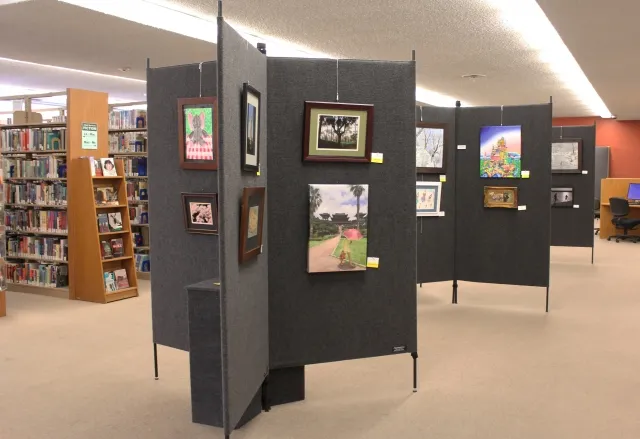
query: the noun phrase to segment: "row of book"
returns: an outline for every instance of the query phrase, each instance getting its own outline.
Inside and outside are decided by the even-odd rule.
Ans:
[[[124,246],[122,238],[116,238],[109,240],[101,240],[101,251],[102,259],[107,259],[123,257],[124,255]]]
[[[129,283],[126,271],[125,269],[119,269],[117,270],[104,272],[104,281],[105,289],[107,293],[114,292],[124,289],[129,288]]]
[[[6,178],[66,178],[67,170],[66,159],[56,156],[50,156],[31,159],[18,158],[12,159],[5,159]]]
[[[135,263],[136,271],[141,272],[150,272],[150,256],[147,254],[141,254],[139,253],[135,255]]]
[[[35,258],[54,261],[64,261],[68,260],[68,240],[64,238],[40,237],[26,236],[18,237],[7,237],[7,256],[15,258]]]
[[[133,232],[132,234],[132,238],[134,246],[135,247],[139,247],[148,246],[148,242],[146,245],[142,233]]]
[[[136,109],[134,110],[111,110],[109,117],[109,125],[110,129],[121,129],[146,128],[147,114],[146,110],[140,110]]]
[[[133,133],[121,133],[117,134],[111,133],[109,136],[109,153],[147,153],[147,138],[145,134],[141,133]]]
[[[136,206],[129,206],[129,216],[131,224],[148,224],[149,222],[148,209],[148,205],[140,205]]]
[[[126,158],[122,159],[123,161],[125,176],[129,177],[138,176],[147,176],[147,157],[133,157],[131,158]]]
[[[40,128],[42,129],[14,129],[2,130],[0,133],[0,150],[3,152],[27,152],[50,151],[65,151],[65,144],[66,130],[62,129]]]
[[[5,183],[4,187],[5,203],[12,204],[28,204],[48,206],[66,206],[67,202],[67,190],[66,183],[36,182],[30,182],[26,183]]]
[[[98,214],[97,222],[98,222],[99,233],[105,233],[121,231],[123,230],[122,216],[120,212],[114,212],[112,213],[108,213]]]
[[[148,201],[148,185],[147,181],[143,180],[129,180],[126,182],[127,198],[130,201]]]
[[[6,265],[6,276],[9,282],[20,284],[52,288],[68,287],[68,265],[62,265],[35,263],[18,263],[8,262]]]
[[[57,233],[68,233],[67,211],[44,210],[35,209],[33,210],[7,210],[5,213],[5,226],[11,231],[39,232],[44,233],[48,232]]]

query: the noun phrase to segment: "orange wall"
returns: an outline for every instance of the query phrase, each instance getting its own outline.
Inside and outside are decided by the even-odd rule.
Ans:
[[[553,126],[586,125],[591,125],[596,121],[596,146],[610,146],[610,177],[617,178],[631,178],[640,177],[640,121],[636,120],[632,121],[620,121],[612,119],[605,119],[589,117],[584,117],[580,118],[557,118],[553,119]]]

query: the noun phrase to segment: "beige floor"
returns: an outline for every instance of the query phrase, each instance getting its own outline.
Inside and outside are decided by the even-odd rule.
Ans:
[[[597,243],[595,267],[590,264],[590,249],[553,249],[551,314],[544,314],[544,289],[472,284],[461,284],[458,306],[450,305],[450,284],[424,285],[418,297],[420,360],[418,394],[411,393],[411,360],[408,355],[320,365],[308,368],[307,401],[274,408],[231,436],[239,439],[418,438],[611,439],[640,439],[640,244]],[[147,282],[142,297],[105,306],[15,293],[8,294],[9,317],[0,319],[0,439],[127,439],[222,438],[220,430],[190,423],[188,354],[160,347],[161,380],[153,381],[149,291]]]

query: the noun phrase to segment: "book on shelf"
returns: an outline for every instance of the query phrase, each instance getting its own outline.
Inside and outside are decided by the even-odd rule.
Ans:
[[[135,261],[136,271],[143,272],[150,272],[150,255],[146,254],[139,253],[135,255]]]
[[[110,241],[112,253],[114,258],[123,257],[124,255],[124,247],[122,238],[115,238]]]
[[[108,216],[105,212],[104,214],[98,214],[97,220],[98,222],[99,233],[106,233],[110,232],[109,221]]]
[[[125,176],[128,177],[139,177],[147,176],[147,157],[133,157],[131,158],[126,158],[122,159],[124,168]]]
[[[128,211],[129,209],[129,217],[132,224],[149,224],[148,209],[148,205],[138,205],[136,206],[129,206]]]
[[[45,151],[49,152],[54,151],[65,151],[65,144],[66,129],[38,128],[26,129],[8,129],[0,131],[0,150],[3,152],[13,152],[22,153],[33,152],[35,153]]]
[[[7,244],[7,256],[15,258],[33,258],[57,261],[66,261],[68,258],[68,240],[65,238],[33,236],[11,236],[6,238]]]
[[[117,171],[116,169],[114,160],[110,158],[101,158],[100,161],[101,161],[103,176],[108,177],[113,177],[117,176]]]
[[[144,239],[142,234],[135,232],[137,233],[132,233],[132,237],[134,244],[134,246],[138,247],[140,246],[144,246]]]
[[[117,287],[116,280],[114,272],[111,272],[107,271],[109,272],[104,272],[104,280],[105,290],[108,292],[113,292],[117,291]]]
[[[67,206],[67,188],[66,183],[60,182],[12,182],[4,184],[4,189],[5,203],[12,204],[26,204],[42,206]]]
[[[147,114],[147,110],[135,109],[130,110],[111,110],[109,117],[109,125],[110,129],[123,129],[146,128]]]
[[[22,263],[6,262],[6,273],[8,282],[16,284],[20,284],[52,288],[60,288],[68,286],[68,269],[67,265],[63,265],[40,263],[34,263],[28,262]]]
[[[26,210],[22,209],[15,210],[8,208],[5,213],[5,226],[9,231],[36,232],[44,233],[48,232],[57,233],[68,233],[67,211],[45,210],[38,208]]]
[[[95,203],[98,205],[118,205],[119,203],[118,199],[117,192],[113,187],[98,187],[94,189],[94,193]]]
[[[89,157],[89,158],[91,165],[91,172],[92,176],[103,176],[102,164],[101,163],[100,159],[97,159],[93,157]]]
[[[123,226],[122,217],[120,212],[115,212],[113,213],[108,213],[108,223],[110,231],[114,232],[123,230]]]
[[[140,153],[147,153],[147,138],[146,133],[141,133],[137,132],[135,133],[109,133],[109,152],[113,154]]]
[[[123,289],[128,288],[130,287],[126,271],[125,269],[118,269],[113,272],[115,273],[114,274],[116,279],[116,283],[117,289]]]
[[[4,158],[5,178],[66,178],[67,170],[66,159],[56,156],[49,156],[45,157],[39,157],[31,159],[23,158]]]
[[[141,180],[127,180],[126,184],[127,196],[128,201],[148,201],[148,185],[147,181]]]
[[[109,241],[104,240],[102,241],[101,242],[101,253],[102,259],[110,259],[114,257]]]

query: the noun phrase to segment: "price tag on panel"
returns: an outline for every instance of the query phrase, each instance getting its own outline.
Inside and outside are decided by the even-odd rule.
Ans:
[[[587,175],[588,174],[588,170],[583,170],[582,173],[583,175]]]
[[[439,176],[440,182],[442,182],[443,183],[447,181],[447,179],[446,175],[441,175]]]
[[[367,257],[367,268],[375,268],[375,269],[379,268],[379,258],[377,257]]]
[[[518,206],[518,210],[520,211],[524,211],[527,210],[527,206],[525,205],[520,205],[522,206]]]
[[[466,150],[467,146],[466,148],[466,145],[457,145],[457,149],[460,150]]]
[[[525,179],[529,179],[530,177],[530,171],[526,170],[522,170],[521,173],[521,178]]]
[[[438,215],[439,217],[443,217],[445,216],[445,212],[444,211],[440,211],[439,213],[438,211]]]
[[[382,164],[383,162],[383,153],[372,153],[371,158],[371,163],[375,163]]]

